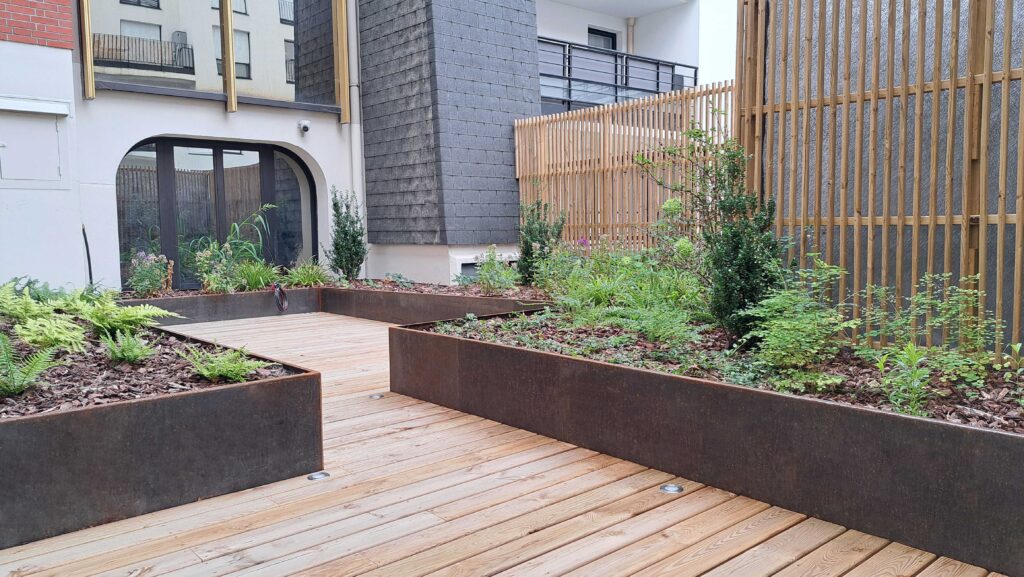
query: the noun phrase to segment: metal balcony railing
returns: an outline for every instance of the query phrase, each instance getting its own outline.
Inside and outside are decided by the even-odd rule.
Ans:
[[[94,64],[100,66],[190,74],[195,74],[193,47],[189,44],[110,34],[96,33],[93,36]]]
[[[160,0],[120,0],[120,3],[123,4],[144,7],[149,8],[160,9]]]
[[[565,110],[626,101],[697,85],[697,67],[567,42],[550,38],[539,37],[539,66],[542,98],[547,106],[561,106]]]
[[[290,84],[295,84],[295,59],[293,58],[291,59],[286,59],[286,82]]]
[[[280,22],[286,24],[294,24],[294,2],[291,0],[278,0]]]

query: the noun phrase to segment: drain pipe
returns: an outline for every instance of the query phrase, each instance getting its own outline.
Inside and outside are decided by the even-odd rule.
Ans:
[[[634,41],[635,33],[636,17],[626,17],[626,52],[630,54],[635,54]]]

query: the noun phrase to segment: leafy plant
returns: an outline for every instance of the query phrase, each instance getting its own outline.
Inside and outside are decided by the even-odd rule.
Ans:
[[[475,278],[469,274],[459,273],[452,278],[453,282],[457,285],[463,287],[471,286],[475,282]]]
[[[926,365],[927,357],[924,350],[911,343],[907,343],[903,348],[894,354],[885,354],[877,361],[877,366],[883,377],[883,384],[889,401],[895,410],[901,413],[919,416],[928,416],[924,407],[931,393],[929,387],[930,371]],[[889,371],[888,362],[891,357],[894,367]]]
[[[264,236],[269,234],[269,227],[266,214],[277,206],[270,204],[264,204],[255,212],[242,221],[231,224],[226,240],[223,244],[210,237],[202,237],[190,242],[188,252],[193,256],[195,272],[207,292],[222,293],[233,293],[241,284],[238,269],[245,262],[264,262],[263,251]]]
[[[287,272],[284,277],[285,285],[297,287],[304,287],[321,286],[330,283],[331,279],[329,273],[321,264],[314,260],[307,260],[298,263]]]
[[[365,229],[356,196],[353,192],[340,193],[336,187],[331,188],[332,220],[332,238],[330,248],[325,250],[325,256],[332,271],[349,281],[356,279],[369,250],[365,240]]]
[[[181,317],[177,313],[173,313],[148,304],[133,306],[120,306],[111,298],[105,298],[92,303],[85,304],[81,309],[80,317],[90,323],[99,336],[115,336],[119,332],[134,334],[140,329],[154,326],[158,323],[156,319],[171,317]]]
[[[40,350],[25,358],[18,358],[6,334],[0,333],[0,398],[21,394],[36,383],[40,376],[47,370],[60,364],[54,361],[54,349],[48,349]]]
[[[745,179],[746,153],[735,139],[722,137],[720,128],[704,129],[696,122],[684,135],[686,144],[682,146],[665,146],[649,155],[638,154],[635,159],[638,165],[660,185],[670,190],[678,200],[667,207],[668,222],[659,234],[689,239],[701,261],[697,269],[710,287],[709,312],[734,339],[750,333],[754,321],[742,312],[758,303],[774,289],[782,285],[781,248],[772,231],[775,204],[771,199],[763,203],[756,193],[747,190]]]
[[[859,325],[858,320],[845,320],[845,315],[831,303],[828,295],[831,288],[846,273],[841,268],[827,264],[813,255],[813,268],[797,271],[787,287],[773,290],[765,299],[741,313],[755,323],[751,331],[745,336],[744,341],[757,343],[756,358],[770,369],[806,369],[832,357],[839,351],[838,337],[847,330]]]
[[[44,317],[28,319],[14,327],[14,331],[21,340],[38,349],[66,350],[72,352],[84,353],[86,341],[84,328],[73,320],[72,316],[61,314],[54,314]]]
[[[151,297],[170,290],[173,271],[173,264],[163,255],[157,255],[139,251],[131,260],[129,267],[130,275],[127,282],[128,286],[141,297]]]
[[[1001,354],[999,360],[992,365],[993,370],[1003,373],[1003,378],[1008,381],[1024,377],[1024,356],[1022,356],[1022,347],[1024,347],[1024,343],[1014,343],[1007,346],[1005,351]]]
[[[121,363],[136,364],[154,355],[156,351],[137,335],[130,333],[118,331],[114,336],[108,335],[103,335],[99,338],[104,343],[107,356],[113,363]]]
[[[235,276],[237,280],[237,288],[247,290],[257,290],[265,288],[271,285],[279,279],[281,272],[279,267],[272,265],[261,260],[259,261],[252,260],[243,262],[237,265],[235,272]]]
[[[262,368],[268,367],[270,363],[251,358],[244,349],[233,350],[225,349],[214,352],[207,351],[193,346],[188,346],[177,354],[192,364],[197,373],[204,378],[212,382],[244,382],[250,374]]]
[[[19,290],[16,289],[16,281],[11,281],[0,286],[0,317],[6,317],[18,322],[23,322],[28,320],[46,317],[53,313],[53,307],[46,303],[35,300],[31,295],[28,288],[24,287]]]
[[[491,245],[477,263],[477,275],[476,282],[485,294],[494,295],[515,287],[519,279],[519,275],[513,267],[498,257],[496,246]]]
[[[386,278],[394,283],[401,288],[405,289],[409,289],[415,286],[415,284],[412,280],[405,276],[399,273],[386,273]]]
[[[537,200],[533,203],[521,207],[520,251],[517,269],[522,283],[528,285],[533,284],[537,263],[547,258],[553,248],[558,242],[562,234],[566,220],[564,213],[552,219],[549,205],[541,200]]]

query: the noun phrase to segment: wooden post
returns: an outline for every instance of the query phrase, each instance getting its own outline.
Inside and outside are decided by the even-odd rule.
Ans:
[[[336,102],[341,109],[339,121],[344,124],[351,122],[351,103],[350,86],[348,17],[347,0],[333,0],[332,4],[333,16],[335,79]]]
[[[82,51],[81,56],[83,75],[83,97],[87,100],[95,99],[95,82],[93,38],[91,24],[91,0],[80,0],[79,4],[80,10],[80,29],[82,37],[81,49]]]
[[[238,106],[236,87],[236,73],[234,44],[233,11],[232,0],[220,0],[220,19],[222,54],[222,67],[224,92],[226,99],[226,112],[237,112]]]

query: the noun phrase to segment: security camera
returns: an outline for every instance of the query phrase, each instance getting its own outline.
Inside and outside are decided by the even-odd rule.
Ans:
[[[298,129],[304,134],[309,132],[311,127],[311,122],[307,120],[303,120],[298,122]]]

